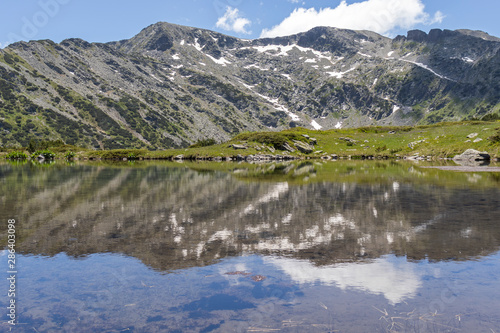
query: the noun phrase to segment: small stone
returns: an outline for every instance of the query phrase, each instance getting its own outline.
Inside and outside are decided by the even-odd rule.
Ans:
[[[472,139],[478,136],[480,134],[476,133],[472,133],[468,135],[467,138]]]
[[[472,142],[477,143],[484,140],[480,138],[478,138],[476,139]]]

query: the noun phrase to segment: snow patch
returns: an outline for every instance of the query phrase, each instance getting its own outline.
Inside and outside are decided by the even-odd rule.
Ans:
[[[369,55],[359,52],[356,53],[364,57],[370,58],[373,56]]]
[[[342,127],[342,123],[340,122],[338,122],[335,126],[336,129],[341,129]]]
[[[388,52],[387,56],[390,57],[394,54],[395,51],[392,51]]]
[[[171,57],[175,60],[180,60],[180,59],[179,55],[176,54]]]
[[[285,112],[287,115],[291,117],[293,121],[300,121],[300,117],[297,115],[288,110],[289,109],[284,106],[285,105],[279,104],[278,99],[272,99],[268,97],[255,92],[253,93],[255,93],[262,98],[273,104],[273,106],[276,110]]]
[[[322,129],[322,126],[318,124],[315,120],[313,120],[311,121],[311,125],[314,129],[318,130]]]
[[[326,74],[328,74],[332,77],[336,77],[337,79],[341,79],[344,75],[356,69],[355,67],[352,68],[344,72],[326,72]]]
[[[405,62],[411,63],[417,66],[427,70],[440,78],[448,80],[453,82],[457,82],[447,77],[437,73],[426,65],[424,64],[408,60],[401,59]]]
[[[221,65],[225,67],[227,64],[231,64],[231,62],[227,60],[223,57],[222,57],[219,59],[217,59],[207,54],[204,54],[208,57],[214,62],[217,64]]]
[[[263,71],[267,71],[270,69],[263,68],[255,64],[250,64],[252,65],[245,66],[244,69],[256,68]]]
[[[195,41],[194,47],[199,51],[200,51],[204,48],[198,43],[198,38],[196,38]]]

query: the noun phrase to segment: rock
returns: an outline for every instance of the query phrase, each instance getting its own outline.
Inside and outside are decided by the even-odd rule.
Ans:
[[[343,137],[339,137],[339,140],[343,140],[347,142],[352,144],[356,144],[358,141],[351,138]]]
[[[473,143],[477,143],[483,140],[484,139],[478,138],[474,140]]]
[[[302,135],[302,136],[307,139],[311,138],[308,136],[310,135],[305,134]]]
[[[271,147],[268,147],[268,150],[272,153],[276,152],[275,151],[275,148]]]
[[[453,160],[458,161],[488,161],[491,159],[490,155],[486,152],[482,152],[472,149],[468,149],[463,153],[454,157]]]
[[[315,138],[310,138],[310,142],[312,145],[316,145],[317,143],[317,139]]]
[[[284,150],[286,150],[290,152],[294,152],[296,150],[294,149],[286,142],[282,145],[281,149]]]
[[[478,136],[478,133],[472,133],[468,135],[467,138],[472,139]]]
[[[388,134],[396,134],[396,131],[389,131]]]
[[[182,155],[178,155],[174,157],[174,160],[183,160],[184,156],[185,155],[180,154]]]
[[[314,149],[313,146],[310,145],[303,142],[294,140],[294,144],[297,149],[301,152],[307,154],[312,153]]]
[[[410,149],[414,149],[415,146],[426,141],[425,139],[421,139],[423,140],[419,140],[414,142],[409,143],[408,146]]]
[[[249,148],[243,145],[233,144],[230,146],[234,149],[238,149],[236,150],[241,149],[247,149]]]

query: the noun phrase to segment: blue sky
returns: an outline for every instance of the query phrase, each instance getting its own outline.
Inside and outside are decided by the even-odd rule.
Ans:
[[[66,38],[77,37],[92,42],[105,42],[130,38],[148,25],[161,21],[214,30],[230,35],[249,39],[291,34],[307,30],[317,25],[326,25],[344,28],[373,30],[391,38],[398,34],[405,34],[407,30],[416,29],[427,31],[432,28],[481,30],[500,38],[500,24],[496,23],[500,7],[500,1],[492,0],[468,1],[464,0],[254,0],[183,0],[179,1],[161,0],[144,0],[140,1],[122,0],[35,0],[11,1],[5,0],[0,3],[0,48],[11,42],[22,40],[50,39],[59,42]]]

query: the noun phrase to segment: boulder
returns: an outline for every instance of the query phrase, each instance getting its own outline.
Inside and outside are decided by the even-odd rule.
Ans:
[[[478,136],[478,133],[472,133],[467,136],[468,139],[472,139]]]
[[[283,150],[286,150],[290,152],[294,152],[296,150],[294,149],[286,142],[281,146],[282,151]]]
[[[463,153],[454,157],[453,160],[458,161],[488,161],[491,159],[490,155],[486,152],[482,152],[472,149],[468,149]]]
[[[233,144],[230,146],[234,149],[238,149],[236,150],[241,149],[247,149],[249,148],[243,145]]]
[[[297,149],[301,152],[307,154],[312,153],[314,149],[314,147],[310,145],[303,142],[294,140],[294,144]]]

